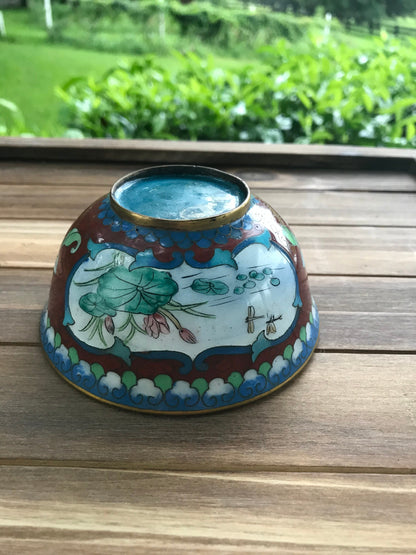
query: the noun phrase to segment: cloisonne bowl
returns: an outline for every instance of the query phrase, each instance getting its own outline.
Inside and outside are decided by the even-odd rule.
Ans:
[[[64,238],[55,264],[48,302],[41,319],[42,344],[52,366],[71,384],[92,397],[120,407],[155,413],[186,414],[208,412],[240,405],[270,393],[290,380],[304,367],[312,354],[318,338],[319,316],[310,292],[306,270],[298,243],[288,226],[273,209],[250,192],[248,186],[237,177],[214,169],[196,166],[163,166],[136,171],[117,181],[109,194],[97,200],[80,215]]]

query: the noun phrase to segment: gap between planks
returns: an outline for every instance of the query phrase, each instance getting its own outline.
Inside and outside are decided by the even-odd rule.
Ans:
[[[354,546],[350,545],[346,547],[335,542],[330,545],[321,543],[307,543],[298,538],[294,538],[292,542],[282,541],[268,541],[263,538],[255,540],[244,539],[244,541],[197,537],[179,537],[172,535],[145,534],[141,535],[136,533],[134,537],[125,538],[123,533],[109,532],[102,534],[93,534],[89,531],[84,532],[84,538],[78,531],[75,539],[71,530],[56,530],[50,529],[34,530],[30,527],[9,526],[7,533],[3,531],[0,541],[0,548],[4,545],[6,554],[15,553],[33,555],[69,555],[80,552],[84,555],[149,555],[166,555],[171,554],[192,555],[227,554],[248,555],[275,555],[282,552],[286,555],[314,554],[361,555],[372,554],[376,551],[370,547]],[[378,545],[376,555],[415,555],[415,551],[412,547],[391,548]]]
[[[25,458],[0,458],[0,467],[71,469],[88,469],[100,471],[114,471],[130,473],[166,476],[170,475],[194,477],[213,477],[221,480],[226,475],[238,480],[240,475],[248,474],[253,477],[262,474],[272,475],[277,474],[305,474],[326,476],[339,475],[364,475],[383,476],[387,475],[396,476],[411,476],[416,475],[416,467],[401,467],[331,466],[322,465],[318,466],[307,465],[303,466],[289,465],[264,465],[258,464],[254,467],[242,467],[238,465],[232,465],[201,470],[198,465],[194,468],[188,467],[184,471],[180,466],[164,467],[159,468],[155,465],[140,468],[130,464],[104,461],[82,460],[33,459]],[[257,481],[255,479],[246,481]]]

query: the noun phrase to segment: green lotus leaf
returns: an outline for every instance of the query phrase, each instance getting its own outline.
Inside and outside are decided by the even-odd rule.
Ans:
[[[105,299],[106,304],[120,311],[128,312],[136,314],[152,314],[170,301],[173,295],[177,293],[178,289],[177,283],[173,280],[168,272],[156,270],[149,267],[138,268],[130,271],[122,265],[109,270],[99,278],[97,293]]]
[[[207,295],[223,295],[228,293],[229,289],[227,285],[223,282],[219,281],[212,281],[204,278],[200,278],[193,281],[191,288],[196,292]]]
[[[116,312],[112,307],[107,304],[105,299],[101,295],[94,293],[89,293],[82,296],[79,300],[79,304],[82,309],[90,315],[99,317],[104,315],[115,316]]]

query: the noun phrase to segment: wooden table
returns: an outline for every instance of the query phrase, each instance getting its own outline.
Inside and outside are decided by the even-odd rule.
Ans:
[[[414,152],[402,150],[143,141],[71,141],[4,139],[0,140],[0,381],[0,553],[93,553],[416,553],[416,197]],[[204,416],[162,417],[132,413],[98,403],[70,387],[53,372],[40,349],[38,323],[41,309],[47,298],[51,272],[59,245],[72,220],[120,176],[142,166],[177,162],[209,165],[237,173],[288,221],[300,242],[321,316],[320,344],[306,370],[283,390],[242,408]]]

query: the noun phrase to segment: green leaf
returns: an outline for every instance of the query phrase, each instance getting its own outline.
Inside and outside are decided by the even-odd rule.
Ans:
[[[79,300],[79,304],[82,309],[87,313],[91,315],[96,317],[100,317],[105,315],[114,316],[116,315],[116,311],[114,308],[107,304],[106,300],[101,295],[94,293],[89,293],[82,296]]]
[[[312,104],[308,97],[302,92],[301,91],[297,91],[297,95],[299,99],[302,103],[307,109],[311,109],[312,108]]]
[[[99,278],[97,292],[98,296],[105,300],[106,305],[118,310],[131,313],[152,314],[157,312],[158,308],[163,306],[169,302],[174,294],[178,291],[178,284],[173,280],[168,272],[156,270],[149,267],[138,268],[130,271],[122,265],[109,270]]]
[[[10,101],[3,98],[0,98],[0,106],[1,106],[7,109],[8,111],[16,113],[20,113],[20,111],[17,105],[14,103]]]
[[[229,287],[223,282],[201,278],[193,281],[191,287],[193,291],[203,294],[208,295],[223,295],[229,292]]]
[[[406,137],[408,141],[411,141],[415,135],[416,134],[416,130],[415,123],[411,122],[407,124],[406,129]]]
[[[373,110],[374,104],[372,99],[369,94],[365,93],[363,93],[362,97],[364,105],[367,111],[370,112]]]

